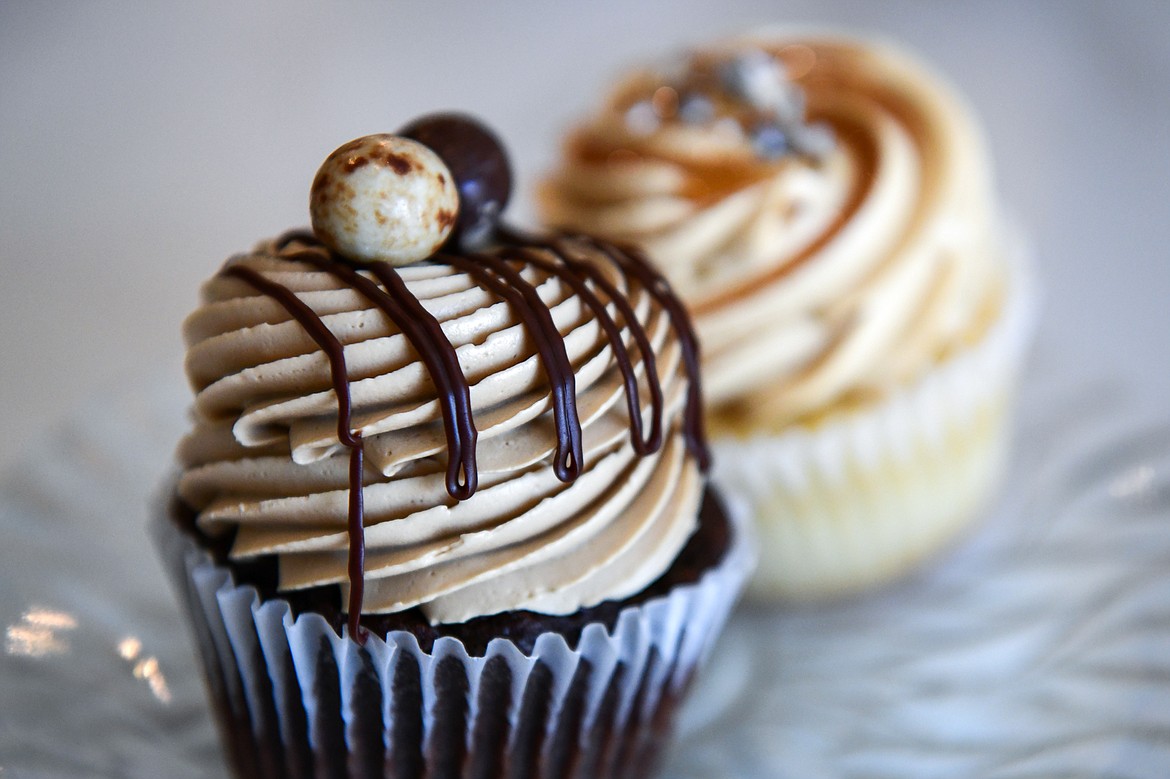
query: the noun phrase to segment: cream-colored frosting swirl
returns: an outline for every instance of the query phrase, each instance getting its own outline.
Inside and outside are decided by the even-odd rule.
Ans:
[[[559,482],[552,465],[556,438],[549,385],[532,338],[513,308],[449,265],[424,263],[397,269],[406,286],[441,326],[467,379],[478,440],[479,489],[469,500],[456,501],[446,489],[447,444],[435,385],[411,343],[380,309],[333,274],[283,256],[288,251],[269,241],[228,263],[244,265],[296,293],[343,345],[353,406],[352,427],[361,434],[365,458],[365,612],[391,612],[419,606],[432,622],[451,622],[518,608],[559,615],[639,592],[666,570],[696,527],[702,479],[680,431],[687,384],[679,341],[668,314],[648,291],[582,244],[576,258],[594,264],[627,297],[655,353],[663,394],[663,447],[642,458],[634,450],[622,379],[611,344],[594,313],[566,282],[529,263],[520,270],[548,307],[574,371],[584,453],[581,474],[572,483]],[[196,511],[199,528],[211,535],[234,532],[233,558],[278,555],[282,590],[334,583],[347,587],[348,454],[337,438],[338,404],[327,356],[283,306],[237,278],[217,275],[202,288],[202,304],[184,323],[188,375],[195,392],[193,429],[180,445],[180,497]],[[651,419],[644,365],[622,315],[608,305],[628,345],[643,394],[644,423]]]
[[[598,114],[568,138],[563,165],[541,190],[541,204],[546,222],[642,245],[692,309],[703,348],[705,389],[711,405],[747,422],[745,429],[779,426],[843,405],[862,403],[916,378],[936,361],[980,337],[1001,306],[1003,279],[992,187],[984,144],[965,106],[935,75],[894,49],[865,42],[828,39],[738,40],[693,56],[682,79],[663,72],[641,71],[621,82]],[[679,104],[705,67],[762,52],[769,54],[788,87],[804,94],[809,126],[830,129],[834,143],[821,154],[761,155],[743,119],[744,101],[725,90],[713,96],[714,114],[701,122],[684,116]]]

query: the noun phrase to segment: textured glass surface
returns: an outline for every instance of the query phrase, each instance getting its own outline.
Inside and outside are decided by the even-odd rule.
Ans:
[[[1005,487],[983,523],[955,549],[916,577],[871,596],[831,605],[787,610],[744,608],[736,615],[684,714],[681,736],[667,768],[669,777],[935,777],[1160,777],[1170,772],[1170,412],[1162,402],[1142,403],[1140,392],[1076,377],[1080,366],[1059,363],[1043,348],[1029,368],[1019,407],[1015,450]],[[177,392],[136,390],[89,406],[75,421],[43,439],[18,468],[0,477],[0,536],[5,546],[0,574],[0,615],[6,634],[0,661],[0,777],[221,777],[217,746],[186,633],[143,528],[182,429],[184,398]]]

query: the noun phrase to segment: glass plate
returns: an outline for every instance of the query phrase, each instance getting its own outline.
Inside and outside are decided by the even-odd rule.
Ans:
[[[916,577],[870,596],[811,609],[744,608],[736,615],[687,707],[665,775],[672,778],[793,776],[934,777],[1157,777],[1170,776],[1170,415],[1162,402],[1142,403],[1120,386],[1067,381],[1080,370],[1034,364],[1021,398],[1015,451],[1006,484],[984,522],[956,549]],[[146,387],[94,403],[0,478],[0,616],[6,635],[0,662],[0,777],[224,777],[188,637],[143,529],[183,425],[186,397],[176,390]]]

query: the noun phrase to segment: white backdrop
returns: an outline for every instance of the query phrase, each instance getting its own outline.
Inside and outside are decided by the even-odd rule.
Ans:
[[[37,603],[79,616],[62,654],[44,658],[0,654],[0,776],[213,777],[216,749],[188,643],[141,528],[184,421],[179,322],[195,302],[198,285],[231,253],[307,219],[307,187],[323,155],[354,135],[393,129],[423,111],[456,107],[482,115],[510,141],[518,176],[528,184],[554,160],[559,135],[626,63],[722,34],[783,22],[867,31],[902,41],[950,75],[983,116],[997,161],[1001,191],[1034,241],[1047,305],[1019,405],[1017,442],[1007,483],[978,533],[937,566],[870,598],[806,610],[740,612],[690,711],[669,777],[810,775],[1165,778],[1170,760],[1170,606],[1170,53],[1170,2],[898,2],[695,0],[490,3],[486,0],[366,3],[295,0],[141,3],[0,0],[0,617],[9,638]],[[126,636],[136,636],[175,696],[165,700],[133,675],[124,650]],[[530,186],[522,186],[512,216],[527,219]]]
[[[988,127],[1003,193],[1038,245],[1039,269],[1049,296],[1036,360],[1058,359],[1088,374],[1112,374],[1148,393],[1170,392],[1170,3],[999,2],[971,3],[708,0],[574,3],[527,2],[353,3],[270,0],[206,3],[3,2],[0,15],[0,465],[16,461],[39,433],[88,398],[143,379],[181,384],[179,322],[195,301],[197,286],[228,254],[306,219],[307,188],[318,163],[335,145],[356,135],[393,129],[423,111],[456,107],[482,115],[509,140],[518,176],[527,184],[553,160],[559,132],[594,103],[605,82],[631,61],[764,23],[814,24],[877,33],[903,42],[937,64],[968,95]],[[527,217],[528,185],[519,191],[513,216]]]

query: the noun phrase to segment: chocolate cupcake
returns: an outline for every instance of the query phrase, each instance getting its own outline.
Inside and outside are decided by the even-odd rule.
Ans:
[[[195,394],[192,429],[179,448],[180,472],[170,510],[157,523],[159,544],[191,617],[231,766],[238,776],[640,776],[653,765],[669,730],[675,706],[729,611],[749,565],[742,529],[706,485],[697,351],[690,323],[667,284],[639,255],[586,237],[527,235],[499,224],[511,185],[507,160],[491,132],[466,117],[447,115],[422,119],[395,135],[368,136],[342,146],[324,162],[311,190],[312,231],[293,231],[233,258],[204,286],[201,306],[186,320],[187,370]]]
[[[562,166],[543,187],[541,204],[548,223],[642,246],[693,311],[704,354],[710,422],[718,463],[715,481],[753,505],[763,552],[752,590],[765,597],[816,598],[853,592],[899,576],[953,539],[984,507],[1002,466],[1011,398],[1033,315],[1033,297],[1017,238],[1002,220],[981,135],[964,102],[931,70],[890,46],[839,37],[763,35],[728,42],[631,75],[616,86],[600,111],[570,134]]]

